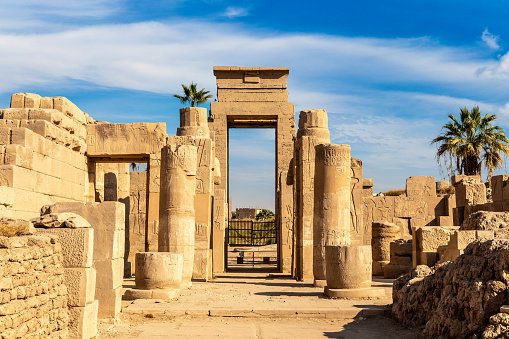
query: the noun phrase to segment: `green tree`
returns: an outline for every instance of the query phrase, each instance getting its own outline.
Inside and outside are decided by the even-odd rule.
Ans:
[[[451,120],[442,127],[443,132],[430,142],[433,144],[438,144],[437,154],[435,154],[440,165],[441,158],[445,160],[449,174],[480,175],[483,163],[488,172],[488,176],[491,177],[493,171],[502,165],[502,154],[509,155],[508,142],[509,141],[503,129],[498,126],[493,126],[492,122],[496,120],[498,116],[491,114],[486,114],[483,118],[478,106],[474,106],[470,112],[466,107],[460,109],[460,122],[452,113],[447,117]]]
[[[211,99],[212,95],[207,91],[203,88],[199,91],[197,91],[197,84],[192,82],[188,87],[183,84],[181,84],[184,92],[184,96],[182,96],[175,94],[173,96],[181,101],[182,105],[188,102],[191,104],[191,107],[195,107],[198,104],[204,103]]]
[[[271,211],[266,209],[262,209],[256,216],[256,220],[267,220],[273,218],[274,218],[274,213]]]

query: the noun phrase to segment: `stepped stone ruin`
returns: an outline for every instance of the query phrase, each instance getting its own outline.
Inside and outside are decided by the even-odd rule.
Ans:
[[[277,273],[316,287],[328,298],[375,300],[386,296],[378,278],[394,279],[392,315],[401,325],[420,328],[426,338],[497,338],[509,335],[507,279],[509,244],[509,174],[491,178],[491,199],[487,199],[486,185],[479,176],[455,175],[448,181],[437,181],[431,176],[411,176],[397,195],[373,195],[373,180],[363,177],[363,161],[351,157],[351,146],[331,143],[327,113],[323,108],[302,110],[296,122],[294,107],[288,100],[288,68],[218,66],[213,69],[217,87],[217,99],[210,108],[189,107],[180,109],[180,126],[174,135],[168,135],[165,123],[112,123],[97,121],[64,97],[44,97],[31,93],[13,93],[9,108],[0,109],[0,334],[4,337],[55,337],[92,338],[98,334],[98,322],[116,322],[122,310],[122,299],[157,299],[178,303],[178,297],[197,282],[207,282],[229,269],[226,253],[230,218],[228,132],[230,128],[267,128],[276,130],[275,209]],[[141,164],[142,170],[131,171],[132,164]],[[123,289],[124,277],[134,284]]]

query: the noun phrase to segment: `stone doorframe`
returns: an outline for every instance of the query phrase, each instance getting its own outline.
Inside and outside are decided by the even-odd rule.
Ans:
[[[228,134],[229,128],[274,128],[276,132],[276,141],[275,146],[276,152],[275,185],[276,219],[278,234],[278,267],[281,272],[291,273],[292,261],[293,221],[293,171],[291,167],[294,151],[295,122],[294,105],[288,101],[287,78],[290,68],[217,66],[213,68],[216,79],[217,89],[217,102],[212,102],[209,119],[209,126],[214,135],[216,146],[216,156],[220,163],[222,178],[228,178]],[[228,180],[221,180],[214,193],[213,228],[212,234],[213,250],[213,268],[214,274],[224,272],[226,267],[226,235],[229,210],[228,201]]]

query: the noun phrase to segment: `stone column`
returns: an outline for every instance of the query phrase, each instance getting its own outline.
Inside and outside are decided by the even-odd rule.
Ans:
[[[172,299],[178,296],[182,281],[183,257],[182,253],[154,252],[138,252],[136,255],[136,260],[135,289],[127,289],[123,298],[130,300],[137,299]]]
[[[207,109],[200,107],[188,107],[180,109],[180,126],[177,130],[177,136],[192,136],[200,138],[210,138],[210,133],[208,125],[207,116]]]
[[[390,243],[399,238],[400,236],[400,227],[393,223],[385,221],[374,221],[372,224],[372,257],[373,263],[372,274],[375,275],[380,276],[384,275],[383,269],[385,265],[389,264],[390,258]]]
[[[161,163],[160,216],[158,242],[158,252],[183,253],[182,288],[190,287],[193,270],[194,259],[195,215],[194,203],[196,184],[197,150],[195,146],[185,145],[165,145],[161,151]]]
[[[297,135],[295,155],[296,170],[295,185],[295,201],[294,208],[296,249],[295,252],[296,257],[295,264],[296,278],[299,280],[307,280],[313,278],[313,230],[314,198],[315,154],[315,146],[321,144],[330,142],[330,134],[328,128],[328,120],[326,111],[319,109],[301,111],[299,117],[299,127]]]
[[[351,149],[349,145],[322,144],[316,146],[315,169],[314,196],[313,241],[313,273],[316,286],[325,286],[326,273],[325,252],[325,246],[350,245],[350,213],[351,193],[350,189],[351,169]]]

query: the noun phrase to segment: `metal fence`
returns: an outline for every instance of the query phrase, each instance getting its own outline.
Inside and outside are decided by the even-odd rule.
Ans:
[[[275,221],[252,221],[248,220],[246,221],[230,221],[228,231],[228,242],[230,245],[261,246],[268,245],[277,243],[277,231]]]

